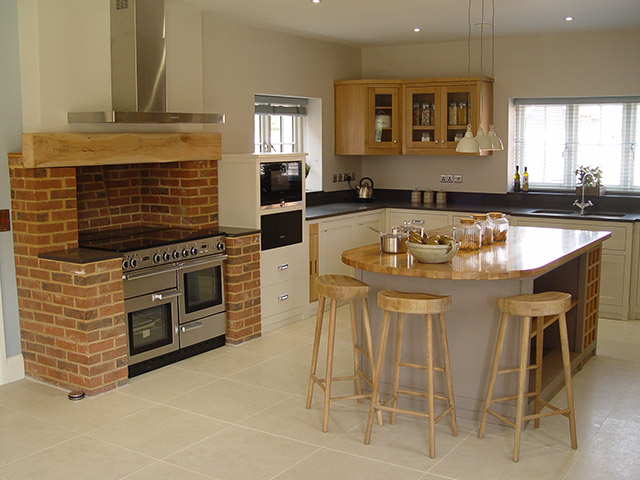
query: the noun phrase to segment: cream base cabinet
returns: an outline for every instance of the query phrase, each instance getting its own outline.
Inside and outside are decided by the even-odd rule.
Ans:
[[[631,291],[631,307],[630,318],[640,320],[640,222],[634,223],[633,240],[632,268]]]
[[[405,221],[416,224],[422,227],[426,230],[437,229],[451,224],[451,215],[447,213],[429,213],[424,211],[408,209],[388,209],[387,214],[387,229],[397,226],[401,226]]]
[[[350,215],[343,216],[336,220],[324,221],[320,221],[318,234],[319,248],[318,271],[319,275],[336,274],[349,275],[353,275],[353,269],[342,262],[341,258],[342,252],[351,248],[354,242],[354,236],[356,232],[356,228],[355,216]]]
[[[633,223],[584,220],[548,219],[529,217],[515,217],[511,219],[513,225],[524,226],[534,226],[588,230],[610,231],[613,235],[603,243],[599,308],[601,317],[626,320],[630,317],[631,290],[631,278],[633,227]]]
[[[356,215],[356,235],[354,235],[354,242],[351,248],[363,246],[375,243],[379,243],[380,236],[372,228],[382,233],[385,229],[385,210],[381,210],[370,213]]]

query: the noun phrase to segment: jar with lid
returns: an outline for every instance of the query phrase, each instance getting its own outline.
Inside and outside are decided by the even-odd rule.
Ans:
[[[434,192],[430,189],[429,189],[425,191],[423,195],[423,203],[428,204],[433,204],[434,202]]]
[[[419,103],[414,103],[413,106],[413,125],[416,126],[420,126],[421,124],[421,108]]]
[[[479,250],[482,244],[482,227],[472,218],[461,218],[458,224],[454,226],[453,232],[453,236],[455,240],[460,242],[460,250]]]
[[[489,245],[493,243],[493,223],[486,212],[485,214],[473,214],[472,216],[476,223],[481,226],[482,230],[482,245]]]
[[[489,212],[488,214],[490,218],[494,225],[493,228],[493,238],[494,242],[502,242],[507,240],[507,234],[509,226],[509,221],[505,215],[501,212]]]
[[[459,104],[458,102],[457,113],[457,124],[460,125],[466,125],[468,122],[468,114],[467,116],[468,110],[467,103],[465,102],[460,102]]]
[[[451,125],[457,125],[458,123],[458,114],[457,103],[455,102],[450,102],[448,108],[448,124]]]

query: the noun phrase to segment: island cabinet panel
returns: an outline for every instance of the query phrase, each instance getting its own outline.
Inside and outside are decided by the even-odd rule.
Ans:
[[[422,227],[426,230],[436,229],[450,225],[452,220],[450,214],[446,213],[432,213],[419,210],[403,209],[396,210],[394,209],[388,209],[388,229],[397,226],[402,226],[406,222]]]
[[[599,302],[599,313],[601,317],[627,320],[630,317],[633,231],[633,224],[626,222],[615,222],[607,221],[550,219],[535,217],[513,217],[512,223],[521,226],[537,226],[553,228],[563,228],[598,231],[610,231],[612,236],[603,243],[601,264],[601,279]]]
[[[636,222],[634,225],[633,237],[632,268],[631,291],[631,295],[630,318],[636,319],[640,319],[640,223]]]

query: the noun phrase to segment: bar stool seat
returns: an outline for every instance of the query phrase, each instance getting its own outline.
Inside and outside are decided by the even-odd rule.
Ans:
[[[502,313],[498,335],[478,437],[483,439],[488,413],[506,423],[515,429],[513,461],[517,462],[519,458],[520,441],[523,422],[534,419],[534,428],[539,428],[541,418],[558,414],[566,416],[569,420],[571,447],[576,450],[577,445],[569,347],[566,320],[566,312],[572,308],[571,295],[563,292],[545,292],[541,293],[520,295],[498,299],[498,306]],[[541,400],[543,355],[544,329],[558,321],[567,403],[567,408],[561,409]],[[498,369],[505,338],[505,333],[509,315],[522,317],[521,328],[519,366],[512,368]],[[493,394],[497,375],[507,373],[518,373],[517,394],[494,399]],[[492,403],[505,402],[516,399],[516,416],[513,422],[502,415],[490,409]],[[536,370],[535,389],[531,392],[525,393],[528,370]],[[529,346],[531,338],[536,338],[536,360],[534,365],[529,365]],[[525,408],[524,399],[534,397],[534,414],[524,415]],[[542,406],[552,410],[541,413]]]
[[[397,412],[429,418],[429,457],[435,458],[435,424],[446,415],[450,415],[452,435],[457,436],[456,414],[444,312],[450,308],[451,296],[440,296],[423,293],[411,293],[388,290],[383,290],[378,293],[378,306],[384,311],[382,328],[373,384],[373,391],[365,437],[365,445],[370,443],[374,414],[383,410],[391,412],[390,424],[394,424]],[[415,314],[424,315],[426,334],[426,365],[401,362],[404,314]],[[379,400],[379,392],[383,363],[389,331],[391,312],[397,313],[396,339],[392,396],[382,405]],[[427,393],[399,388],[400,367],[407,367],[425,370],[427,375]],[[399,394],[427,398],[427,412],[397,408]],[[435,367],[433,357],[433,337],[432,318],[438,315],[441,346],[443,359],[443,367]],[[447,395],[439,395],[434,392],[434,371],[445,373]],[[437,418],[435,412],[435,398],[448,402],[448,406]]]
[[[360,364],[360,355],[365,356],[373,373],[373,348],[367,300],[370,289],[367,284],[349,276],[339,275],[323,275],[316,278],[315,287],[318,294],[318,307],[307,395],[306,409],[311,407],[314,386],[317,384],[324,392],[323,418],[322,431],[326,432],[328,428],[330,402],[338,400],[355,399],[362,403],[362,399],[371,397],[371,393],[362,393],[362,380],[372,386],[373,382],[362,370]],[[342,377],[332,377],[335,337],[337,300],[349,300],[354,364],[354,375]],[[330,308],[325,378],[318,378],[316,374],[323,321],[325,303],[325,299],[330,299]],[[337,397],[331,397],[331,388],[334,381],[354,380],[356,394]],[[358,343],[356,318],[356,302],[359,298],[361,303],[365,348]],[[377,421],[382,425],[382,418],[380,414]]]

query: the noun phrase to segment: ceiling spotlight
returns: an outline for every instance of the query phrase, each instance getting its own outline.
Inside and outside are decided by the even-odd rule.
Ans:
[[[321,3],[321,0],[311,0],[311,3],[317,4]]]
[[[416,32],[420,32],[422,30],[418,27],[416,27],[412,29],[414,30],[412,31]]]
[[[565,16],[565,21],[568,21],[569,22],[574,20],[575,19],[571,16],[567,16],[566,18]]]

